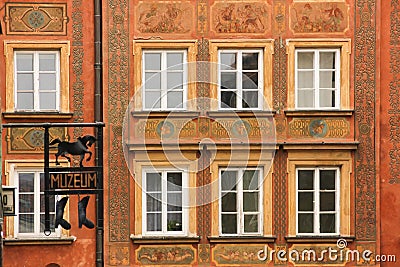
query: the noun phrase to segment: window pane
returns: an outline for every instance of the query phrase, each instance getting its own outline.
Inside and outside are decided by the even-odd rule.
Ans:
[[[153,92],[145,92],[145,108],[161,108],[161,104],[160,100],[161,94],[160,92],[156,92],[152,91]]]
[[[19,173],[19,192],[33,192],[34,190],[34,173]]]
[[[245,89],[257,89],[258,87],[258,72],[244,72],[242,75],[242,88]]]
[[[336,233],[335,226],[336,223],[335,214],[321,214],[320,217],[320,232],[323,233]]]
[[[161,173],[147,173],[146,176],[146,189],[148,192],[161,191]]]
[[[256,91],[244,91],[243,94],[242,107],[245,108],[258,108],[258,92]]]
[[[167,175],[167,190],[170,191],[182,191],[182,173],[178,172],[179,173],[168,172]]]
[[[159,53],[145,53],[145,70],[161,70],[161,54]]]
[[[323,107],[335,107],[335,91],[333,90],[320,90],[320,106]]]
[[[40,102],[40,109],[52,109],[52,110],[56,109],[56,93],[41,93],[39,94]]]
[[[46,215],[42,214],[40,216],[40,232],[42,233],[44,232],[45,224],[45,216]],[[55,230],[55,226],[54,224],[55,220],[55,216],[54,214],[50,214],[50,229],[53,233]]]
[[[34,215],[32,214],[20,214],[19,217],[19,233],[33,233],[34,231]]]
[[[161,73],[157,72],[146,72],[145,75],[145,82],[144,87],[147,89],[161,89]]]
[[[313,190],[314,188],[314,170],[298,170],[298,189],[301,190]]]
[[[243,172],[243,190],[257,190],[259,185],[259,171],[257,170],[247,170]]]
[[[315,106],[314,103],[314,90],[298,90],[298,107],[306,108],[310,108]]]
[[[167,89],[182,89],[183,87],[183,73],[181,72],[168,72],[167,75]]]
[[[314,72],[312,71],[299,71],[298,74],[298,83],[297,88],[314,88]]]
[[[314,60],[314,52],[298,52],[297,57],[297,68],[300,69],[312,69],[314,68],[313,64]]]
[[[243,195],[243,211],[246,212],[255,212],[259,211],[258,205],[259,201],[259,197],[258,192],[251,192],[253,193],[248,192],[244,192]]]
[[[335,192],[320,192],[320,211],[335,211]]]
[[[182,193],[168,193],[167,196],[167,210],[170,211],[182,211]]]
[[[335,69],[335,52],[320,52],[319,56],[320,62],[320,69]]]
[[[55,197],[54,195],[50,195],[49,198],[49,204],[50,202],[49,209],[50,207],[49,211],[51,212],[55,212]],[[45,212],[45,196],[46,195],[42,194],[40,196],[40,212]]]
[[[336,176],[336,170],[320,170],[320,189],[323,190],[335,190]]]
[[[236,69],[236,53],[221,53],[220,56],[220,60],[221,64],[220,66],[221,70],[231,70]]]
[[[229,91],[222,91],[221,94],[221,107],[224,108],[236,108],[236,99],[237,97],[235,92]]]
[[[299,192],[298,195],[298,211],[313,211],[314,209],[314,193],[312,192]]]
[[[237,199],[236,198],[237,194],[235,193],[223,193],[222,195],[222,199],[221,208],[222,212],[236,212],[237,210],[237,202],[236,204]]]
[[[258,68],[258,53],[243,53],[242,56],[242,69],[245,70],[257,70]]]
[[[333,71],[320,71],[319,74],[320,75],[319,80],[319,87],[322,88],[335,88],[335,72]]]
[[[167,231],[182,231],[182,214],[180,213],[168,213],[167,218]]]
[[[55,71],[56,69],[56,55],[54,54],[40,54],[39,57],[39,70],[42,71]]]
[[[153,213],[149,214],[148,212],[147,217],[147,231],[161,231],[162,229],[162,222],[161,224],[162,217],[161,213]]]
[[[33,109],[33,93],[17,93],[17,108],[20,109]]]
[[[161,211],[162,207],[162,205],[161,201],[162,197],[161,193],[147,193],[146,196],[146,209],[148,212],[151,211]]]
[[[254,233],[258,232],[258,215],[245,215],[244,218],[244,232],[247,233]]]
[[[233,73],[231,72],[228,73],[224,72],[225,73],[221,73],[221,88],[224,89],[235,89],[237,88],[236,79],[236,74],[234,71]]]
[[[221,190],[225,191],[236,190],[237,176],[237,171],[222,171],[221,174]]]
[[[29,213],[34,212],[34,194],[19,194],[19,212],[22,213]]]
[[[17,90],[27,90],[32,91],[33,89],[33,74],[29,73],[25,73],[23,74],[19,73],[18,75],[17,73]]]
[[[237,215],[235,214],[223,214],[221,215],[222,223],[222,233],[225,234],[236,234],[237,232]]]
[[[183,108],[183,92],[181,91],[176,92],[172,91],[167,93],[167,107],[170,108]]]
[[[17,54],[16,64],[17,68],[17,71],[33,71],[33,54]]]
[[[44,192],[45,188],[45,186],[44,173],[40,173],[40,192]]]
[[[183,60],[183,53],[168,53],[167,56],[167,68],[170,70],[182,70],[183,68],[183,64],[182,66]]]
[[[301,233],[313,233],[314,231],[314,215],[312,214],[298,214],[298,232]]]
[[[56,74],[40,74],[39,77],[39,90],[56,90]]]

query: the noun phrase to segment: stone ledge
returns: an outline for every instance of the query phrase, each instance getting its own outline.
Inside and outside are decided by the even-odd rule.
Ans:
[[[3,239],[3,242],[5,246],[9,246],[28,245],[70,245],[78,239],[74,236],[69,236],[71,237],[64,237],[60,238],[54,237],[48,237],[28,238],[7,238]]]

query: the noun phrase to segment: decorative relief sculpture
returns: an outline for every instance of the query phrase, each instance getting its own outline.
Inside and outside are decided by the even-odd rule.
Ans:
[[[231,265],[229,266],[240,264],[246,264],[246,265],[250,264],[254,265],[255,264],[266,264],[266,261],[260,261],[258,254],[260,250],[264,249],[264,245],[217,245],[213,251],[213,258],[218,264]]]
[[[44,145],[43,141],[44,139],[44,128],[10,128],[7,135],[8,153],[43,153],[43,149]],[[54,127],[49,129],[50,138],[53,139],[59,138],[62,139],[68,139],[67,134],[65,128],[59,128]]]
[[[137,259],[140,263],[145,264],[154,265],[154,264],[158,265],[177,264],[190,264],[194,261],[195,255],[194,251],[188,246],[180,246],[178,247],[174,246],[158,247],[160,246],[155,247],[151,246],[142,246],[137,252]]]
[[[66,35],[66,25],[68,21],[66,10],[66,4],[43,4],[21,3],[6,3],[6,13],[5,18],[7,33],[8,34],[50,35]]]
[[[334,2],[328,3],[306,3],[294,3],[290,9],[290,17],[291,21],[290,26],[294,33],[310,33],[329,32],[327,33],[343,32],[348,28],[348,19],[349,15],[348,12],[349,8],[346,3],[338,3]]]
[[[290,137],[295,138],[311,138],[309,137],[318,138],[343,138],[347,137],[350,133],[350,125],[348,121],[344,118],[332,119],[328,118],[324,119],[316,118],[317,119],[301,118],[294,118],[289,124],[289,133]]]

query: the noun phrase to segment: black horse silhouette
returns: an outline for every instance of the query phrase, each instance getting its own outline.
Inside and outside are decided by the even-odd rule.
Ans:
[[[94,136],[90,135],[86,135],[82,137],[78,137],[76,142],[71,142],[61,141],[59,138],[55,139],[51,142],[48,144],[51,145],[58,144],[58,152],[55,154],[56,158],[56,165],[61,165],[58,161],[58,156],[62,156],[68,159],[69,162],[71,162],[71,158],[67,156],[67,154],[74,155],[80,155],[80,167],[84,167],[83,166],[82,162],[86,153],[90,155],[89,156],[86,160],[87,161],[91,160],[92,152],[88,150],[88,145],[90,148],[92,144],[97,140]]]

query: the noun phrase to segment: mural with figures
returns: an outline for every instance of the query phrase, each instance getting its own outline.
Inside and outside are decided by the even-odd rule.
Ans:
[[[344,32],[348,28],[349,6],[345,3],[341,2],[325,3],[306,3],[294,3],[290,9],[290,27],[294,33],[317,33],[322,32],[327,33]]]
[[[212,21],[212,28],[215,32],[220,34],[241,33],[258,33],[258,34],[267,32],[270,28],[270,7],[267,3],[257,2],[239,2],[241,3],[234,2],[218,1],[212,7],[211,12],[213,20]]]

